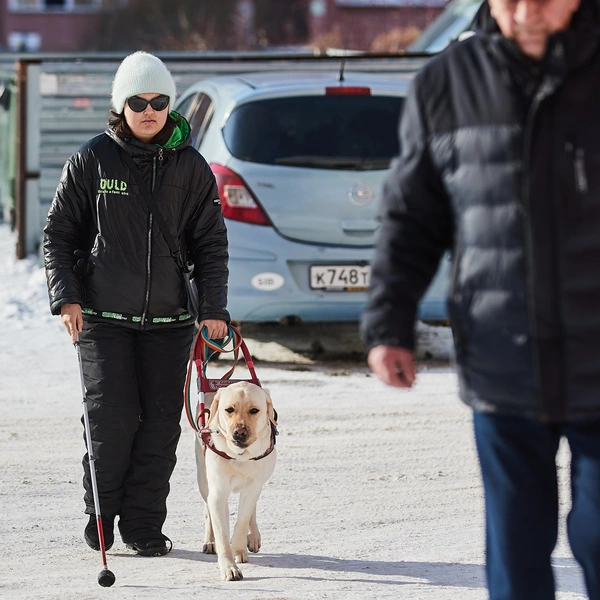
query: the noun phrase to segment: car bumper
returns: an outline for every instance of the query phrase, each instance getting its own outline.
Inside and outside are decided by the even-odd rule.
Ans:
[[[227,221],[229,244],[229,292],[228,309],[233,321],[258,322],[279,321],[289,319],[312,322],[327,321],[358,321],[367,301],[367,291],[329,291],[310,289],[309,271],[310,265],[353,265],[370,263],[374,253],[374,248],[331,247],[300,243],[282,238],[271,228]],[[418,317],[423,320],[442,321],[447,319],[446,301],[448,269],[445,260],[419,307]]]

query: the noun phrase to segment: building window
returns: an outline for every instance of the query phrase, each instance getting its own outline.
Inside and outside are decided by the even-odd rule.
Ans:
[[[127,4],[127,0],[9,0],[9,9],[14,12],[29,12],[60,11],[71,12],[76,11],[99,10],[109,10],[121,8]]]
[[[41,37],[39,33],[35,32],[10,32],[8,36],[8,47],[11,52],[39,52],[41,45]]]
[[[39,0],[9,0],[9,8],[12,10],[40,10],[41,1]]]
[[[342,7],[363,7],[368,8],[377,7],[382,8],[409,7],[436,7],[445,6],[448,0],[421,0],[417,2],[414,0],[335,0],[335,4]]]

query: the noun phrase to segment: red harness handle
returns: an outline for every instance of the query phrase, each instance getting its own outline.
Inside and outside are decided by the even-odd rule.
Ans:
[[[184,396],[187,418],[192,428],[198,432],[205,428],[207,410],[204,405],[204,394],[215,391],[241,381],[248,381],[260,387],[260,382],[256,374],[251,355],[238,329],[230,325],[228,329],[228,336],[221,345],[207,337],[207,331],[206,327],[199,331],[193,344],[185,383]],[[234,352],[234,363],[231,369],[219,379],[211,379],[206,376],[206,367],[211,359],[216,353]],[[192,410],[190,388],[192,365],[196,364],[198,389],[198,403],[196,416]],[[250,373],[250,379],[230,379],[238,363],[240,349],[243,355],[246,365]],[[232,343],[232,349],[225,349],[230,342]]]

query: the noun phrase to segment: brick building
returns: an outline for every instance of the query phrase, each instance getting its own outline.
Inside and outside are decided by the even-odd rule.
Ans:
[[[0,49],[10,51],[71,52],[85,48],[90,36],[94,37],[99,34],[98,28],[102,14],[125,5],[128,0],[0,0]]]
[[[309,8],[311,37],[314,41],[324,37],[339,41],[344,49],[369,50],[377,37],[392,30],[413,27],[423,30],[440,14],[449,0],[310,0]]]
[[[102,34],[103,15],[127,5],[129,0],[0,0],[0,51],[71,52],[90,49]],[[327,46],[343,47],[348,49],[369,50],[377,37],[393,30],[415,27],[422,30],[440,14],[449,0],[294,0],[296,4],[295,17],[307,23],[309,41],[325,40]],[[246,29],[253,30],[254,0],[239,0],[240,13],[236,20],[247,19]],[[286,23],[281,22],[281,36],[289,43],[303,43],[300,39],[287,40],[285,35]],[[275,34],[271,43],[284,43]],[[270,0],[274,3],[288,2],[292,0]]]

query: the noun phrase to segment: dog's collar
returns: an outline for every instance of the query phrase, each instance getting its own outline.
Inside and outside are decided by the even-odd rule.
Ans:
[[[218,455],[228,460],[235,460],[235,458],[220,450],[216,447],[212,438],[212,431],[206,427],[200,430],[200,436],[205,449],[209,448]],[[271,422],[271,429],[270,446],[262,455],[249,459],[256,461],[266,457],[273,452],[276,442],[276,437],[278,433],[275,423]]]
[[[276,436],[278,435],[278,431],[276,425],[271,421],[271,432],[270,445],[268,449],[261,455],[257,457],[252,458],[251,460],[259,460],[266,457],[273,452],[276,442]]]

